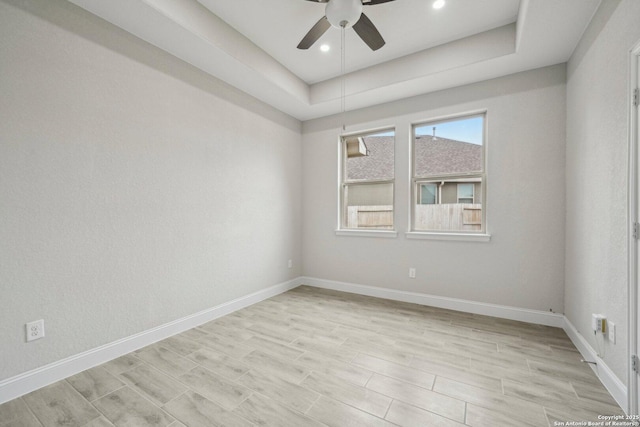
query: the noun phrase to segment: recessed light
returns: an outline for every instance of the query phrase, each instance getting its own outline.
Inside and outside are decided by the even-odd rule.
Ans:
[[[434,1],[433,5],[432,5],[434,9],[441,9],[445,4],[445,0],[438,0]]]
[[[323,52],[328,52],[330,50],[330,46],[327,44],[323,44],[320,46],[320,50]]]

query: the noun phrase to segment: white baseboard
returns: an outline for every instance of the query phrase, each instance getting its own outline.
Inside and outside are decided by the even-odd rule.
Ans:
[[[596,351],[591,346],[585,338],[565,316],[563,328],[569,337],[581,354],[585,360],[597,362],[597,365],[589,364],[605,387],[624,411],[628,414],[628,394],[626,385],[619,379],[602,359],[598,356]]]
[[[0,382],[0,404],[8,401],[78,373],[174,335],[190,329],[299,286],[301,280],[297,278],[253,293],[168,323],[116,341],[72,356],[39,368],[18,375],[4,380]]]
[[[563,327],[563,315],[555,313],[472,301],[412,292],[363,285],[308,277],[300,277],[300,284],[316,287],[399,301],[483,315],[555,327]]]

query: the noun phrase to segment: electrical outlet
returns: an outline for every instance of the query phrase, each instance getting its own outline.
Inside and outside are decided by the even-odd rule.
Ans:
[[[416,269],[414,268],[409,268],[409,278],[416,278]]]
[[[616,325],[612,322],[608,322],[608,338],[610,342],[610,343],[615,344],[616,342]]]
[[[606,334],[607,332],[607,321],[606,316],[599,314],[592,314],[592,330],[596,333]]]
[[[291,259],[289,259],[288,262],[288,267],[290,270],[293,266],[293,263]]]
[[[26,338],[27,342],[35,340],[42,338],[45,334],[44,325],[44,320],[40,320],[34,321],[26,324]]]

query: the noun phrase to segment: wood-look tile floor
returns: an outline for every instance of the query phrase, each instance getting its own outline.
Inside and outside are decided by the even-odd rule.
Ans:
[[[598,421],[598,415],[624,414],[587,365],[580,362],[580,355],[561,329],[361,296],[302,286],[257,304],[0,405],[0,427],[99,426],[362,426],[553,426],[555,421]]]

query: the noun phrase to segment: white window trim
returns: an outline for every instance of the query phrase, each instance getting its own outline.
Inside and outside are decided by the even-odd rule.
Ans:
[[[349,229],[336,229],[334,233],[338,236],[346,236],[367,237],[390,238],[397,238],[398,232],[394,230],[371,230]]]
[[[430,231],[412,231],[404,233],[407,239],[418,240],[429,240],[452,241],[482,242],[490,242],[491,238],[491,235],[487,233],[453,233]]]

